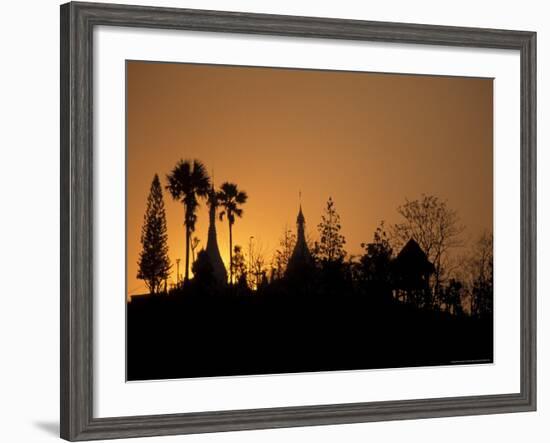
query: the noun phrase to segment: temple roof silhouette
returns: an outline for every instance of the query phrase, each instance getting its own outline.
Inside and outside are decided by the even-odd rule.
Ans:
[[[428,273],[433,273],[435,269],[433,264],[428,259],[427,255],[413,238],[411,238],[402,249],[394,260],[394,265],[397,271],[405,271],[408,273],[417,273],[421,274]]]
[[[297,220],[297,240],[293,251],[288,263],[286,272],[289,273],[312,265],[314,261],[312,256],[309,250],[305,236],[305,218],[303,214],[301,204],[300,205]]]

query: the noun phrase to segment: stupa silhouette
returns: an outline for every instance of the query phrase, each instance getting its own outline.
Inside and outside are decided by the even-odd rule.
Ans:
[[[220,253],[217,241],[217,234],[215,225],[216,221],[217,199],[213,183],[208,200],[209,210],[209,224],[206,251],[207,254],[213,269],[213,275],[217,282],[221,284],[227,284],[227,272]]]
[[[305,218],[302,211],[302,207],[300,203],[297,219],[297,240],[293,251],[288,263],[286,271],[287,275],[295,273],[313,266],[314,260],[309,250],[305,236]]]

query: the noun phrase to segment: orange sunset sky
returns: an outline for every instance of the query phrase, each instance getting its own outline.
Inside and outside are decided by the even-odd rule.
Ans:
[[[372,240],[373,231],[382,219],[388,224],[400,221],[396,208],[407,199],[419,198],[422,193],[437,195],[457,211],[466,227],[465,238],[472,240],[493,225],[493,79],[380,74],[349,72],[142,62],[128,61],[127,67],[127,286],[130,295],[146,292],[144,283],[136,278],[141,228],[151,181],[157,172],[164,188],[167,175],[179,159],[200,159],[219,185],[224,181],[233,181],[249,195],[242,219],[237,219],[233,229],[234,243],[247,252],[251,235],[255,246],[271,257],[286,225],[294,231],[300,192],[307,230],[312,239],[317,239],[317,227],[328,197],[332,196],[340,216],[348,254],[360,254],[360,243]],[[173,265],[172,282],[176,280],[176,258],[181,258],[181,274],[185,255],[183,207],[164,190],[171,260]],[[205,202],[201,202],[195,234],[201,241],[199,248],[206,246],[208,216]],[[219,249],[225,262],[229,261],[227,221],[217,221]]]

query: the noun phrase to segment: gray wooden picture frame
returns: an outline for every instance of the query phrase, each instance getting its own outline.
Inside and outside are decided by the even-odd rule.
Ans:
[[[131,437],[347,423],[528,411],[536,410],[536,33],[530,32],[302,17],[87,3],[69,3],[61,6],[61,111],[60,120],[61,142],[61,302],[60,306],[61,324],[61,437],[70,441]],[[520,392],[491,395],[261,409],[100,418],[93,417],[93,228],[93,125],[92,80],[93,28],[98,25],[290,36],[484,48],[512,49],[519,51],[521,59],[521,217],[521,311]]]

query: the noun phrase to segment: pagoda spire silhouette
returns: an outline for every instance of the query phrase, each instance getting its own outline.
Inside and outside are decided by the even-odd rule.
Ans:
[[[213,269],[213,275],[217,282],[224,284],[227,284],[227,272],[220,253],[217,240],[217,235],[215,226],[216,222],[217,198],[213,183],[208,199],[209,211],[209,222],[208,235],[206,249],[207,254]]]
[[[297,217],[297,240],[293,251],[288,263],[286,272],[287,274],[302,270],[310,267],[315,263],[308,246],[305,235],[305,218],[303,214],[301,202],[300,201],[299,210]],[[300,200],[301,200],[301,192],[300,194]]]

